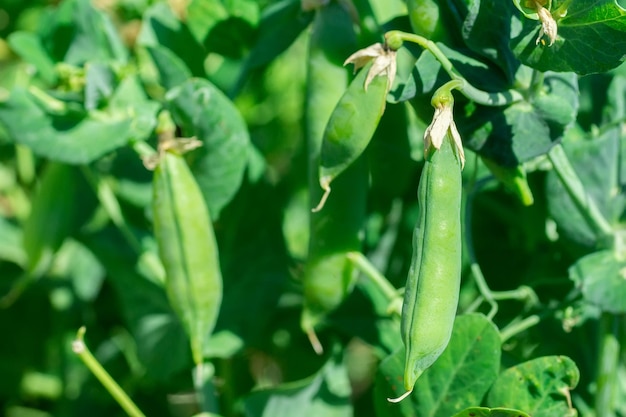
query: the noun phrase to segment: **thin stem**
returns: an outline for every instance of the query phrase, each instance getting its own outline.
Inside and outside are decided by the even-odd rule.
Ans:
[[[480,90],[473,86],[456,70],[451,62],[435,43],[421,36],[400,31],[394,30],[386,33],[385,37],[388,43],[391,43],[395,47],[401,46],[404,41],[415,43],[432,53],[442,66],[442,67],[453,80],[461,81],[463,85],[459,90],[463,95],[477,103],[488,106],[504,106],[524,99],[523,95],[519,92],[514,90],[509,90],[502,92],[488,92]]]
[[[602,243],[607,244],[607,239],[611,239],[614,233],[612,227],[601,212],[593,199],[587,194],[581,181],[571,164],[561,144],[558,144],[547,154],[563,186],[583,217],[594,232],[596,236]]]
[[[348,259],[375,284],[390,302],[392,302],[398,298],[398,291],[369,261],[361,252],[351,252],[347,254]]]
[[[536,325],[541,321],[541,317],[538,315],[531,315],[522,320],[517,322],[511,323],[500,331],[500,338],[502,343],[506,342],[509,339],[517,334],[522,332]]]
[[[596,377],[595,409],[597,416],[604,416],[608,417],[615,416],[616,406],[616,389],[618,381],[618,377],[617,372],[619,368],[620,346],[619,338],[617,333],[619,332],[618,325],[619,318],[609,313],[603,313],[600,322],[600,344],[598,362],[598,369]]]
[[[84,326],[78,330],[76,338],[72,344],[72,349],[79,357],[96,378],[97,378],[128,415],[132,417],[145,417],[144,415],[136,405],[117,383],[108,373],[97,360],[89,350],[84,342],[84,335],[86,331]]]

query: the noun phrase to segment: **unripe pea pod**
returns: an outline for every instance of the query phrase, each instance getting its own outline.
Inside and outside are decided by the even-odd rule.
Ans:
[[[413,239],[413,256],[406,284],[401,321],[401,333],[406,350],[404,384],[407,393],[394,401],[399,401],[411,392],[417,379],[427,368],[431,366],[447,347],[452,331],[457,308],[461,274],[461,230],[460,213],[462,188],[461,163],[451,135],[447,133],[439,150],[433,150],[428,152],[418,188],[419,216]]]
[[[330,183],[350,166],[364,151],[372,138],[384,111],[386,103],[386,98],[390,82],[387,76],[375,76],[365,88],[372,62],[362,69],[352,81],[334,109],[324,132],[324,137],[322,145],[319,173],[319,183],[325,193],[315,210],[321,210],[330,191]]]
[[[335,183],[336,197],[330,200],[322,211],[311,213],[308,257],[304,268],[303,283],[303,309],[301,319],[301,327],[308,336],[317,353],[322,353],[322,346],[314,331],[334,309],[344,300],[352,286],[355,268],[345,255],[349,252],[361,250],[360,234],[364,223],[368,174],[363,158],[350,165]],[[320,200],[319,175],[320,152],[326,124],[349,81],[349,72],[342,64],[345,57],[355,48],[356,40],[349,14],[340,4],[333,2],[318,9],[312,26],[309,47],[306,104],[306,134],[309,171],[309,193],[311,206]]]
[[[157,240],[159,252],[166,273],[165,288],[171,306],[180,319],[189,337],[193,361],[197,364],[203,363],[203,344],[213,330],[218,316],[222,297],[222,278],[219,263],[218,250],[210,217],[203,195],[187,164],[181,155],[172,150],[161,152],[154,174],[153,187],[154,232]]]

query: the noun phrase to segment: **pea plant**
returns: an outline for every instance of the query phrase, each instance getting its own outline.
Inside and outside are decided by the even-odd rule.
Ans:
[[[623,228],[626,200],[626,3],[618,0],[5,0],[0,3],[0,330],[0,410],[10,417],[48,416],[443,417],[626,417],[626,239]]]

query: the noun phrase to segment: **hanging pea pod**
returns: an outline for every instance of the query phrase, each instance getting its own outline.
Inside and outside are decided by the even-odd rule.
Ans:
[[[361,250],[360,234],[365,218],[366,197],[368,174],[365,161],[361,158],[345,170],[344,174],[335,182],[336,197],[328,202],[323,211],[311,213],[310,224],[309,252],[303,278],[304,303],[300,326],[308,335],[316,351],[321,354],[322,348],[315,334],[315,329],[345,298],[352,285],[354,274],[353,264],[346,257],[347,252]],[[309,169],[309,192],[311,205],[315,204],[321,196],[319,185],[319,165],[322,140],[326,123],[348,84],[349,74],[341,62],[354,48],[356,40],[349,14],[342,6],[335,2],[316,10],[309,46],[307,95],[306,100],[306,132]]]
[[[534,200],[532,192],[527,181],[526,171],[522,165],[518,165],[512,168],[510,167],[505,167],[490,159],[481,155],[481,159],[497,180],[498,180],[504,185],[506,189],[513,193],[520,201],[525,206],[529,206],[533,204]]]
[[[406,348],[404,383],[407,393],[399,398],[390,401],[398,402],[411,392],[418,377],[437,360],[447,346],[452,332],[458,302],[461,273],[461,226],[460,217],[462,186],[461,163],[451,134],[447,132],[439,149],[428,151],[418,189],[419,211],[418,222],[414,231],[413,256],[407,280],[402,311],[401,330],[403,341]]]
[[[355,68],[363,67],[363,62],[367,60],[373,61],[365,66],[353,80],[335,107],[326,127],[322,144],[319,174],[320,186],[326,191],[315,211],[321,210],[330,191],[330,183],[350,166],[363,152],[372,138],[385,109],[387,93],[395,74],[395,52],[379,44],[375,44],[352,55],[346,62],[355,62]]]
[[[222,298],[222,280],[218,255],[218,250],[209,213],[201,192],[187,164],[181,155],[173,150],[161,151],[158,163],[154,172],[153,191],[154,230],[158,245],[159,252],[166,274],[165,287],[170,304],[180,319],[189,337],[193,360],[198,365],[203,362],[203,350],[205,341],[213,330],[218,316]]]

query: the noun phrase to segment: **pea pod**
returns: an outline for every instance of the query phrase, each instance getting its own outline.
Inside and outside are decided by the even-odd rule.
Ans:
[[[401,331],[406,350],[404,385],[408,392],[412,391],[414,385],[418,377],[435,362],[447,346],[451,335],[458,302],[461,271],[461,228],[460,217],[462,182],[460,161],[451,134],[447,133],[439,150],[428,152],[418,188],[419,210],[419,219],[414,233],[413,256],[406,284],[401,323]]]
[[[163,151],[154,172],[153,187],[154,230],[158,245],[159,252],[166,274],[165,287],[170,304],[180,319],[189,337],[193,359],[196,364],[202,364],[204,342],[213,330],[217,319],[222,298],[222,280],[219,263],[218,250],[209,213],[200,189],[183,157],[171,151]]]
[[[352,263],[348,261],[345,253],[361,249],[360,234],[365,218],[365,205],[368,175],[364,159],[353,163],[336,182],[336,198],[331,199],[322,211],[311,213],[310,224],[309,253],[303,276],[304,303],[300,326],[309,336],[313,346],[318,353],[323,350],[315,334],[315,328],[323,322],[325,317],[341,303],[350,290],[354,273]],[[315,204],[322,197],[319,185],[319,167],[321,146],[326,124],[348,83],[349,73],[342,63],[345,58],[355,47],[356,40],[349,14],[341,5],[333,2],[317,10],[312,27],[309,46],[306,106],[306,133],[309,170],[309,193],[311,205]]]
[[[322,207],[330,189],[330,183],[358,158],[363,152],[372,138],[384,111],[385,107],[389,81],[387,76],[375,76],[365,90],[365,86],[372,64],[369,64],[358,73],[342,96],[334,109],[324,132],[324,137],[322,145],[319,174],[320,185],[326,192],[317,209]]]
[[[38,276],[46,272],[52,261],[53,256],[67,237],[79,226],[80,221],[87,217],[85,207],[90,207],[91,197],[82,196],[84,200],[80,205],[78,196],[84,191],[84,183],[81,172],[76,167],[56,162],[49,162],[44,169],[38,189],[33,199],[31,211],[24,225],[24,248],[27,255],[27,271],[34,276]]]

